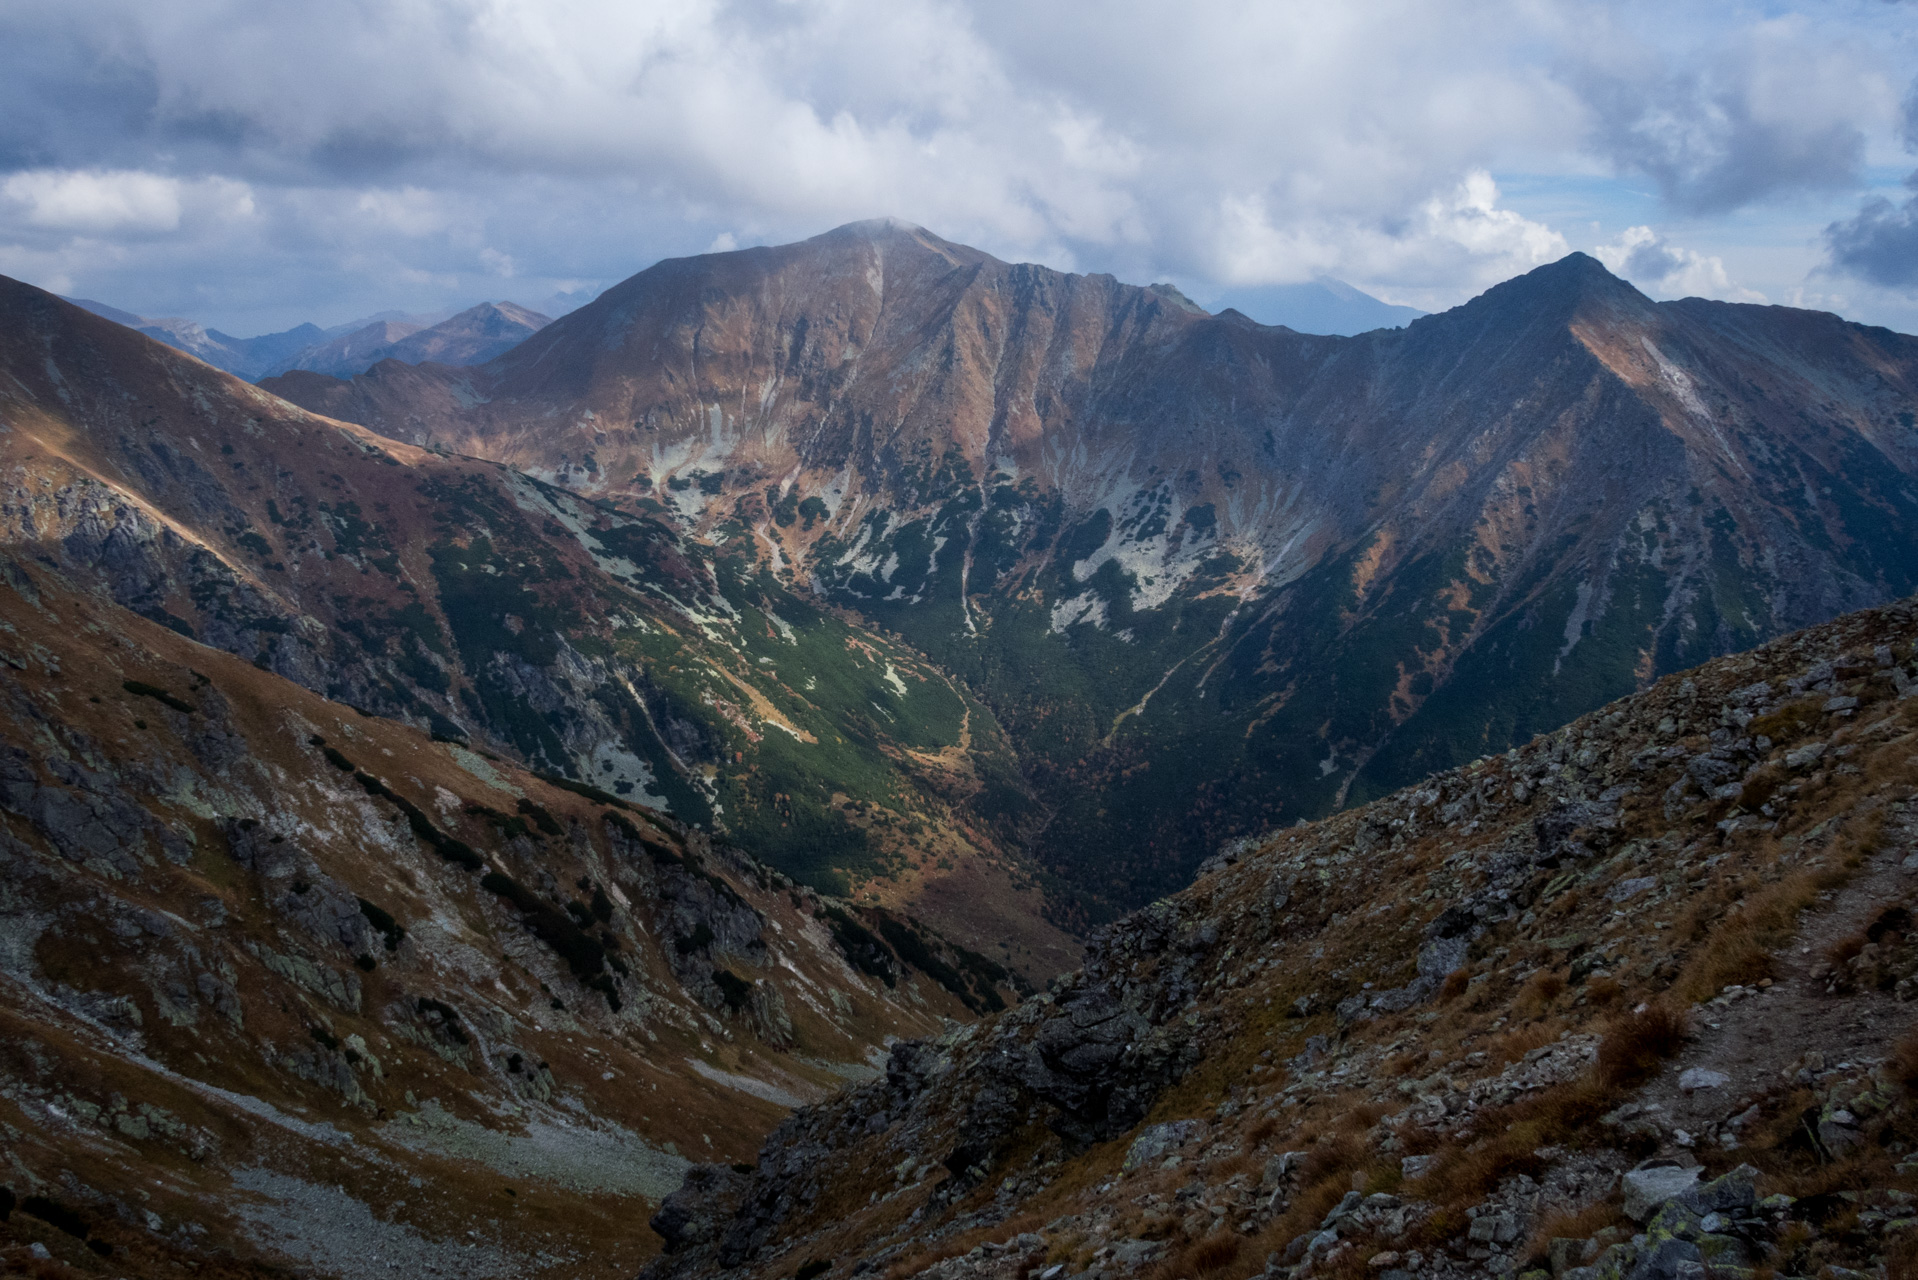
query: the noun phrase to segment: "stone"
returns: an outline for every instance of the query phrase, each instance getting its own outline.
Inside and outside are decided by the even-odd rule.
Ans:
[[[1636,1222],[1646,1222],[1663,1203],[1693,1188],[1699,1177],[1699,1169],[1671,1166],[1634,1169],[1622,1176],[1623,1211]]]
[[[1581,1265],[1596,1254],[1597,1248],[1595,1241],[1580,1238],[1554,1237],[1548,1247],[1548,1260],[1552,1275],[1562,1275],[1573,1268]]]
[[[1165,1250],[1163,1244],[1154,1241],[1135,1239],[1128,1239],[1113,1245],[1109,1256],[1114,1261],[1128,1267],[1139,1268],[1157,1260]]]
[[[1641,1254],[1636,1265],[1628,1274],[1632,1280],[1705,1280],[1706,1274],[1703,1255],[1698,1245],[1686,1240],[1669,1237],[1649,1245]]]
[[[1321,1230],[1329,1229],[1359,1208],[1363,1201],[1363,1194],[1355,1190],[1347,1192],[1338,1204],[1326,1215],[1321,1224]]]
[[[1827,746],[1822,742],[1810,742],[1793,749],[1786,754],[1785,761],[1788,768],[1799,770],[1811,767],[1824,755]]]
[[[1611,901],[1623,901],[1654,888],[1658,882],[1656,876],[1626,878],[1618,882],[1607,895]]]
[[[1729,1083],[1730,1078],[1726,1073],[1705,1067],[1691,1067],[1681,1073],[1679,1080],[1679,1088],[1688,1093],[1701,1090],[1711,1090],[1721,1088]]]
[[[1436,1159],[1434,1155],[1414,1155],[1401,1158],[1401,1174],[1404,1179],[1413,1180],[1423,1177],[1429,1172]]]
[[[1189,1119],[1152,1125],[1143,1130],[1130,1146],[1122,1166],[1124,1170],[1130,1171],[1148,1164],[1161,1162],[1176,1149],[1201,1136],[1206,1128],[1204,1120]]]
[[[1713,1214],[1730,1214],[1750,1209],[1759,1202],[1755,1188],[1760,1171],[1749,1165],[1740,1165],[1719,1178],[1680,1194],[1679,1199],[1690,1209],[1701,1216]]]

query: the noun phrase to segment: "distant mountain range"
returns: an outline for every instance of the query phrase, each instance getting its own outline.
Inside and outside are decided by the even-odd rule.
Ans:
[[[550,318],[509,302],[485,303],[470,308],[436,324],[425,325],[410,321],[384,320],[304,349],[268,370],[269,375],[299,370],[349,378],[388,358],[415,365],[428,361],[455,366],[480,363],[504,352],[550,323]]]
[[[416,363],[428,360],[455,365],[481,362],[507,350],[551,321],[547,316],[510,302],[482,303],[453,315],[385,312],[324,329],[309,322],[281,332],[240,339],[184,318],[148,318],[91,299],[67,298],[73,304],[189,353],[220,369],[251,380],[301,369],[348,378],[387,358]]]
[[[1386,303],[1343,282],[1328,277],[1313,281],[1292,284],[1236,287],[1214,299],[1210,307],[1216,314],[1232,309],[1263,325],[1287,327],[1301,333],[1350,336],[1378,329],[1399,328],[1426,314],[1418,309]]]

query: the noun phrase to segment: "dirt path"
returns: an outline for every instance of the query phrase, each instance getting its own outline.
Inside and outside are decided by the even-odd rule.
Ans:
[[[1660,1125],[1698,1135],[1709,1133],[1741,1110],[1751,1096],[1782,1085],[1781,1072],[1814,1049],[1823,1053],[1828,1066],[1858,1059],[1875,1060],[1886,1056],[1891,1043],[1918,1022],[1918,1001],[1900,1002],[1889,992],[1873,990],[1830,996],[1818,976],[1831,946],[1865,928],[1884,907],[1918,894],[1918,868],[1907,869],[1903,862],[1914,853],[1914,814],[1908,805],[1898,805],[1882,850],[1826,904],[1807,914],[1792,942],[1777,954],[1774,986],[1723,1006],[1711,1002],[1693,1009],[1693,1038],[1683,1053],[1643,1090],[1638,1101],[1660,1106]],[[1687,1093],[1679,1087],[1682,1074],[1695,1067],[1721,1072],[1730,1079],[1720,1087]]]

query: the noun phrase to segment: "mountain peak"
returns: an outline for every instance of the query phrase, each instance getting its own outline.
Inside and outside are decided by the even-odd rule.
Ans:
[[[1526,322],[1548,318],[1555,323],[1568,321],[1592,307],[1617,312],[1652,314],[1653,301],[1590,255],[1576,251],[1556,261],[1499,284],[1459,308],[1460,315],[1503,315]]]

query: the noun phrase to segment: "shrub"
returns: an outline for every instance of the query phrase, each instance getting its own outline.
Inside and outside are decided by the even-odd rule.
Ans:
[[[180,698],[159,687],[137,680],[125,680],[122,687],[125,691],[131,694],[156,700],[180,712],[191,714],[197,710],[195,705]]]
[[[21,1211],[48,1223],[66,1234],[83,1240],[90,1234],[85,1220],[76,1212],[43,1195],[30,1195],[18,1203]]]
[[[524,922],[536,936],[564,959],[575,976],[583,982],[601,975],[605,965],[605,950],[598,941],[582,931],[565,913],[551,906],[525,887],[502,872],[491,871],[481,878],[481,887],[510,902],[520,913]]]
[[[725,968],[715,969],[712,975],[714,981],[720,989],[727,1007],[736,1011],[745,1008],[749,1004],[752,992],[752,985]]]
[[[391,914],[365,898],[356,898],[361,913],[377,931],[384,936],[386,951],[396,951],[407,932]]]

